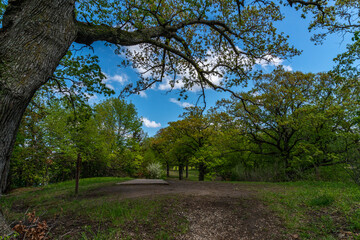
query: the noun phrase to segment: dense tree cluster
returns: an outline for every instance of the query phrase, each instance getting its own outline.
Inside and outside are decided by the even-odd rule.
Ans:
[[[287,72],[280,67],[269,74],[261,75],[256,78],[254,89],[237,94],[247,101],[242,101],[235,97],[219,101],[216,107],[212,109],[205,115],[197,108],[190,108],[182,120],[171,122],[167,128],[161,130],[153,139],[153,147],[168,160],[173,159],[172,163],[182,169],[184,164],[196,167],[199,171],[199,180],[204,180],[203,174],[207,173],[211,176],[220,176],[224,179],[232,178],[246,180],[286,180],[301,179],[305,174],[314,169],[314,173],[319,174],[320,167],[339,165],[348,169],[347,154],[357,148],[359,140],[358,116],[360,107],[359,96],[360,85],[357,80],[351,80],[324,73],[314,74],[306,74],[299,72]]]
[[[32,102],[27,110],[18,133],[15,147],[12,157],[10,180],[13,187],[40,185],[74,179],[76,170],[76,160],[80,156],[82,160],[81,167],[81,177],[136,175],[141,166],[142,155],[140,151],[140,146],[144,140],[145,136],[141,128],[142,123],[133,104],[114,98],[110,98],[92,107],[82,104],[73,109],[73,106],[63,99],[54,99],[46,104],[43,98],[37,97]]]

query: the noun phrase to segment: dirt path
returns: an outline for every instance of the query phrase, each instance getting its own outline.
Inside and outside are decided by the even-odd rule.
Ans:
[[[188,181],[168,180],[169,185],[115,185],[91,191],[85,197],[94,197],[106,195],[111,194],[121,195],[121,198],[135,198],[139,197],[160,195],[177,194],[187,195],[194,196],[217,196],[234,198],[239,197],[246,197],[253,196],[257,194],[258,190],[263,189],[268,187],[261,185],[255,185],[251,187],[247,185],[217,182],[202,182]]]
[[[182,239],[204,240],[219,239],[229,240],[234,239],[291,239],[291,237],[283,235],[282,230],[284,229],[280,220],[257,198],[258,190],[269,188],[268,186],[260,185],[236,184],[216,182],[201,182],[179,181],[171,180],[168,185],[117,185],[91,191],[86,197],[98,197],[106,195],[113,195],[119,198],[135,198],[154,197],[162,195],[176,195],[180,196],[182,205],[180,214],[186,218],[189,224],[189,231],[180,238]]]

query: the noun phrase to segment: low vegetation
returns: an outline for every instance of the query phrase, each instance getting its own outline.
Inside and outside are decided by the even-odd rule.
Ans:
[[[292,234],[295,238],[302,239],[360,239],[360,189],[357,185],[349,183],[331,182],[301,182],[277,183],[276,185],[283,188],[278,192],[264,191],[262,193],[263,198],[275,213],[279,215],[284,221],[287,231]]]
[[[115,185],[130,178],[92,178],[81,180],[78,197],[74,196],[73,189],[74,182],[70,181],[49,185],[45,187],[34,187],[18,189],[0,200],[1,210],[14,227],[20,223],[19,218],[25,224],[30,213],[34,213],[40,222],[45,221],[47,227],[46,236],[50,238],[79,239],[175,239],[187,232],[189,227],[184,212],[181,195],[154,195],[132,199],[126,199],[126,194],[116,193],[98,194],[101,190]],[[270,183],[243,183],[233,182],[228,184],[240,184],[239,191],[254,191],[256,198],[264,203],[272,212],[274,218],[280,218],[284,226],[283,231],[284,235],[291,236],[295,239],[360,239],[360,190],[357,185],[332,182],[315,182]]]
[[[5,197],[1,198],[1,210],[7,218],[11,222],[13,227],[19,224],[19,219],[25,219],[22,221],[26,223],[27,213],[35,213],[40,220],[46,222],[49,230],[46,235],[48,238],[77,239],[111,239],[117,237],[124,239],[142,239],[144,236],[149,239],[166,239],[171,236],[173,237],[186,231],[186,219],[173,213],[180,210],[177,207],[177,199],[175,196],[163,197],[158,197],[151,199],[124,199],[122,195],[115,195],[99,196],[95,194],[94,190],[115,184],[122,181],[129,180],[129,178],[93,178],[81,180],[78,197],[74,196],[73,189],[74,182],[70,181],[42,187],[19,189]]]

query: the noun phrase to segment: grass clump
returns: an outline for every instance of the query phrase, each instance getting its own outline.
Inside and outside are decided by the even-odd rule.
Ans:
[[[354,184],[330,182],[292,182],[288,183],[281,183],[277,184],[283,189],[275,192],[266,190],[263,191],[263,197],[273,210],[283,218],[284,223],[290,234],[297,235],[302,239],[337,239],[341,238],[352,239],[360,239],[360,209],[360,204],[358,200],[360,197],[360,188]]]

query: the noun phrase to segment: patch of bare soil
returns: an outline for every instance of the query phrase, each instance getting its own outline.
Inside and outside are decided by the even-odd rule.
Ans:
[[[79,216],[74,217],[74,215],[66,215],[57,219],[53,219],[47,222],[51,227],[50,232],[49,239],[80,239],[83,232],[85,232],[85,235],[89,235],[91,240],[91,232],[86,232],[86,229],[94,229],[95,232],[105,230],[111,225],[107,222],[101,222],[101,223],[93,221],[91,219]]]
[[[241,184],[218,182],[201,182],[187,181],[169,180],[169,185],[115,185],[93,190],[82,196],[85,198],[98,197],[112,195],[122,199],[143,197],[148,196],[153,196],[174,194],[198,196],[203,196],[210,195],[208,196],[237,197],[247,197],[256,195],[259,190],[271,188],[266,185],[257,185]],[[276,188],[272,190],[277,191],[282,189]]]
[[[192,197],[186,197],[184,203],[184,214],[189,222],[189,228],[187,233],[180,238],[185,240],[186,239],[201,240],[206,239],[229,240],[234,239],[238,240],[259,239],[289,239],[289,236],[285,236],[282,232],[283,228],[280,220],[271,213],[260,201],[255,198],[240,198],[213,196],[196,196]]]
[[[184,217],[188,223],[188,230],[185,234],[174,237],[177,239],[207,240],[214,239],[219,240],[224,239],[228,240],[235,239],[239,240],[258,239],[291,239],[291,236],[287,236],[283,234],[284,227],[282,225],[281,220],[272,213],[257,197],[258,190],[264,189],[270,187],[263,185],[233,184],[229,183],[213,182],[201,182],[179,181],[169,181],[169,185],[117,185],[91,191],[88,195],[82,196],[87,198],[96,197],[107,196],[111,195],[118,199],[137,198],[148,198],[153,199],[159,196],[167,196],[176,195],[179,203],[181,207],[176,207],[175,214]],[[151,239],[151,234],[147,235],[145,234],[143,239]],[[277,191],[282,189],[271,189]]]

